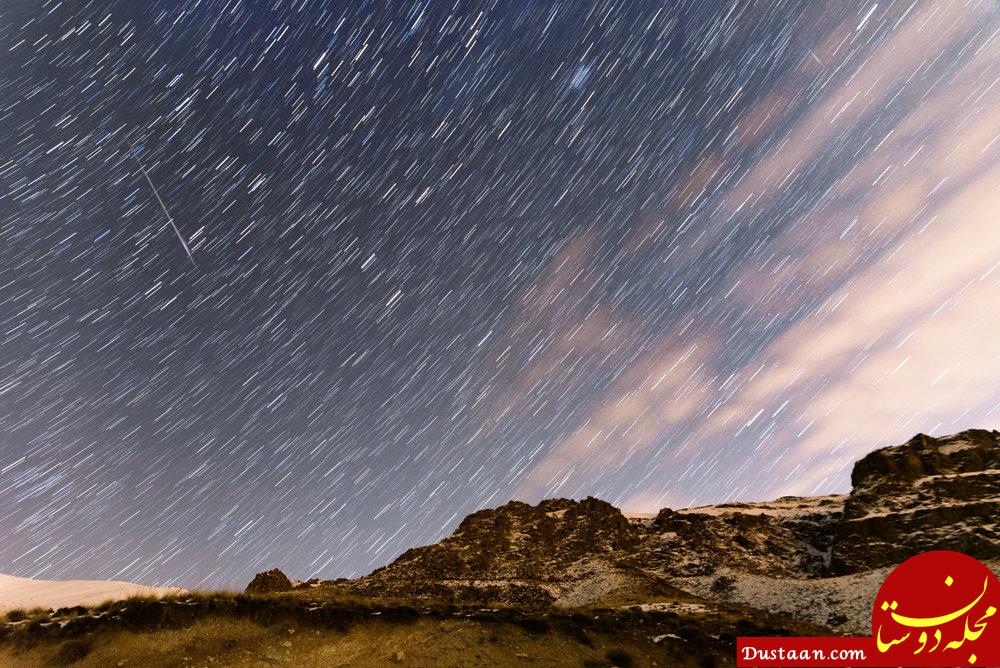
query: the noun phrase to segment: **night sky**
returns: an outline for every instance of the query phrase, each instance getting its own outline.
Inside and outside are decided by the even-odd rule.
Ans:
[[[470,511],[516,499],[598,496],[632,511],[848,490],[851,462],[869,450],[911,437],[1000,424],[1000,4],[992,1],[714,1],[326,2],[322,0],[5,0],[0,9],[0,573],[41,578],[111,578],[194,587],[243,587],[256,571],[278,566],[295,578],[356,576],[450,532]]]

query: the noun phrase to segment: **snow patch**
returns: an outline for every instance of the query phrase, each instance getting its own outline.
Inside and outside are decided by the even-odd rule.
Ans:
[[[55,581],[36,580],[5,575],[0,574],[0,612],[15,609],[49,608],[56,609],[64,607],[96,605],[111,600],[119,600],[134,596],[151,596],[160,597],[170,595],[185,594],[185,590],[173,587],[154,587],[119,581],[79,580]]]

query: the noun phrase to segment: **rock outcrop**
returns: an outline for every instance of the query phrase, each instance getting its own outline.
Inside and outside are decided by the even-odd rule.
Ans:
[[[682,510],[664,509],[654,516],[626,518],[617,508],[599,499],[549,499],[534,506],[516,501],[469,515],[451,536],[435,544],[409,550],[392,563],[360,579],[308,583],[328,593],[466,603],[528,606],[567,605],[618,605],[645,600],[685,601],[686,593],[674,585],[697,586],[702,595],[723,600],[750,582],[807,582],[833,575],[863,573],[896,565],[913,554],[932,549],[955,549],[984,560],[1000,560],[1000,433],[974,430],[941,439],[918,435],[905,444],[872,452],[855,464],[850,494],[818,497],[785,497],[768,503],[733,503]],[[273,591],[292,588],[280,570],[258,575],[251,585]]]
[[[525,606],[546,606],[555,602],[567,585],[606,571],[627,567],[636,560],[643,532],[625,518],[617,508],[601,500],[588,498],[582,501],[550,498],[534,506],[514,500],[496,509],[481,510],[466,517],[453,534],[439,543],[409,550],[392,563],[359,580],[327,583],[353,595],[398,597],[441,600],[458,603],[471,602],[487,605],[496,603]]]
[[[830,572],[835,575],[854,573],[897,564],[918,553],[933,549],[957,550],[983,560],[1000,559],[1000,431],[970,430],[952,436],[937,438],[919,434],[903,445],[875,450],[856,463],[852,473],[852,492],[845,505],[843,519],[837,524],[834,537]]]
[[[293,584],[285,574],[279,569],[274,569],[264,572],[258,573],[246,588],[246,593],[262,594],[288,591],[293,589]]]
[[[645,563],[665,575],[676,577],[710,575],[719,568],[736,566],[743,572],[780,577],[815,577],[823,575],[828,568],[834,529],[841,517],[846,495],[833,495],[821,497],[785,497],[769,503],[734,503],[675,511],[670,509],[662,509],[649,524]]]
[[[589,498],[579,502],[566,499],[550,499],[533,506],[515,500],[497,509],[481,510],[466,517],[454,534],[437,544],[408,550],[390,565],[376,571],[372,575],[389,575],[418,572],[424,577],[467,579],[504,579],[548,581],[558,577],[559,573],[583,557],[603,555],[625,557],[635,549],[639,541],[639,533],[615,506],[597,499]]]

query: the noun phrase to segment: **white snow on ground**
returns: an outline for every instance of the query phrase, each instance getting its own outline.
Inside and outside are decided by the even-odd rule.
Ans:
[[[569,578],[566,582],[562,583],[558,589],[552,592],[556,597],[555,605],[563,607],[572,607],[588,605],[594,601],[609,595],[628,585],[628,580],[621,573],[604,562],[599,560],[583,560],[575,563],[566,570],[566,574]]]
[[[929,502],[919,506],[906,508],[899,510],[888,510],[884,508],[879,508],[861,517],[853,518],[844,521],[846,522],[857,522],[874,518],[885,517],[891,515],[911,515],[918,512],[929,509],[950,508],[956,508],[979,505],[985,503],[989,503],[996,504],[1000,503],[1000,496],[993,496],[991,497],[979,497],[973,500],[967,501],[943,502]]]
[[[984,469],[960,473],[948,473],[925,476],[914,481],[914,486],[921,486],[925,484],[943,479],[955,479],[969,477],[981,477],[989,475],[996,475],[1000,474],[1000,469]]]
[[[49,581],[28,579],[0,574],[0,612],[15,609],[50,608],[55,609],[80,605],[86,606],[99,604],[109,600],[125,599],[131,596],[162,596],[185,593],[185,590],[173,587],[153,587],[118,581],[93,581],[83,580]]]
[[[678,587],[698,596],[751,606],[819,624],[847,634],[869,634],[873,600],[891,568],[885,568],[858,574],[838,577],[815,579],[776,578],[720,569],[715,575],[678,579],[673,582]],[[722,574],[733,578],[733,589],[727,592],[712,592],[711,585]]]
[[[776,517],[796,517],[821,513],[840,512],[848,495],[828,495],[816,497],[785,497],[771,502],[731,503],[681,509],[677,510],[677,514],[698,514],[720,516],[738,513],[748,515],[759,515],[764,514]]]
[[[653,602],[641,604],[637,606],[621,606],[624,607],[637,607],[646,612],[656,611],[659,612],[667,611],[689,615],[702,615],[710,610],[704,605],[696,603],[678,602]]]
[[[944,445],[939,448],[939,452],[946,454],[953,454],[956,452],[968,449],[975,447],[975,443],[958,439],[956,439],[951,442]]]
[[[672,584],[697,596],[751,606],[813,622],[846,634],[867,635],[871,633],[871,615],[873,603],[879,589],[892,568],[887,567],[867,572],[837,577],[813,579],[789,579],[747,574],[721,568],[715,575],[674,579]],[[711,586],[721,574],[733,578],[733,588],[727,592],[713,592]],[[1000,573],[1000,561],[985,561],[994,573]]]

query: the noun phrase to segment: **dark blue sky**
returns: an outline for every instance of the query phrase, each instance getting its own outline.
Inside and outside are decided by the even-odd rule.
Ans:
[[[468,512],[509,499],[595,495],[633,508],[846,489],[850,462],[860,453],[911,433],[989,424],[999,393],[972,372],[997,360],[989,345],[969,357],[936,344],[905,356],[930,315],[912,307],[814,360],[794,347],[813,338],[845,341],[836,320],[847,306],[869,315],[885,309],[852,301],[899,277],[899,254],[994,164],[987,111],[996,101],[996,8],[973,2],[962,12],[911,2],[347,2],[222,0],[66,2],[16,0],[0,9],[0,379],[0,573],[54,578],[101,577],[212,586],[239,586],[264,567],[280,566],[293,577],[358,575],[448,531]],[[929,381],[956,364],[956,400],[884,389],[880,368],[864,371],[883,346]],[[198,263],[192,266],[125,145],[133,145]],[[868,414],[838,414],[838,396],[900,397]],[[967,127],[983,148],[964,173],[948,163]],[[948,304],[970,303],[961,278],[939,280]],[[964,333],[994,333],[971,315],[952,315]],[[990,267],[973,259],[969,271],[978,276]]]

